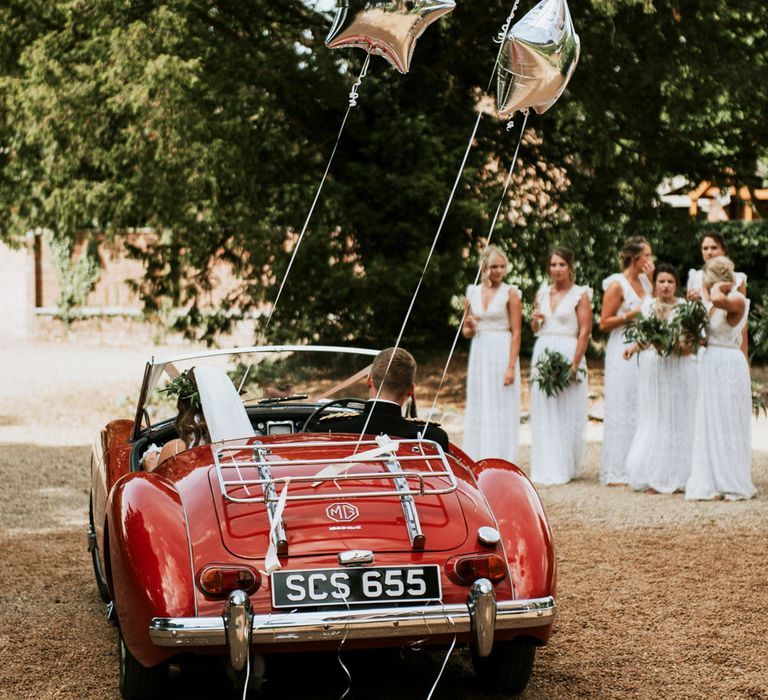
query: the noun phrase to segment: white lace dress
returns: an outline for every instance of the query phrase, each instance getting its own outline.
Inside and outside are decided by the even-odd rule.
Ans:
[[[531,460],[531,479],[538,484],[563,484],[575,477],[581,465],[584,448],[587,417],[587,379],[585,374],[579,383],[573,382],[557,396],[551,398],[539,389],[532,374],[531,389],[531,417],[532,437]],[[590,287],[573,285],[560,301],[553,312],[550,301],[550,285],[542,285],[537,295],[537,304],[544,317],[533,351],[531,363],[533,368],[543,352],[548,349],[559,352],[571,362],[576,350],[579,329],[576,308],[585,293],[591,301],[593,292]],[[580,366],[586,371],[586,361],[582,359]]]
[[[465,419],[464,450],[475,460],[486,458],[501,458],[513,462],[517,461],[520,414],[520,373],[519,360],[516,367],[515,383],[504,387],[504,376],[508,366],[511,341],[510,323],[507,304],[510,290],[520,297],[520,292],[515,286],[502,283],[490,301],[487,309],[482,308],[481,285],[470,285],[467,289],[467,300],[471,311],[477,323],[477,330],[470,347],[467,376],[467,397]]]
[[[600,476],[601,483],[627,483],[626,458],[636,429],[637,407],[637,394],[639,371],[637,363],[624,361],[623,351],[630,345],[623,341],[623,325],[611,331],[606,347],[605,364],[604,438]],[[642,299],[635,291],[627,278],[622,273],[616,273],[603,280],[603,291],[607,290],[612,283],[617,282],[621,285],[623,298],[616,315],[623,315],[637,308],[644,300],[652,296],[652,285],[643,274],[639,277],[644,293]]]
[[[628,482],[634,490],[653,489],[660,493],[670,493],[683,490],[691,470],[696,394],[696,355],[671,355],[663,358],[652,348],[647,348],[627,362],[639,365],[637,428],[628,453],[626,465]],[[643,316],[655,313],[656,300],[646,300],[643,306]]]
[[[744,315],[735,328],[728,325],[726,310],[715,308],[711,311],[707,345],[699,361],[698,388],[691,473],[686,485],[685,498],[691,500],[707,500],[723,496],[728,499],[749,499],[757,492],[751,480],[751,386],[749,368],[745,357],[740,349],[743,327],[748,316],[749,301],[745,299],[746,307]],[[743,296],[738,291],[732,291],[731,295]]]

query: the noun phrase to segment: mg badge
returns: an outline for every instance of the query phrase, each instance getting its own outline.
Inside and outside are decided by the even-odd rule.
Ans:
[[[359,509],[353,504],[343,502],[341,503],[334,503],[326,508],[326,514],[328,518],[336,522],[344,523],[353,521],[359,517]]]

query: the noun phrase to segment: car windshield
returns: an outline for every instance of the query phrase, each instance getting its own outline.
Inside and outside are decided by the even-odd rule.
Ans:
[[[164,391],[173,378],[191,368],[201,366],[215,366],[224,370],[240,393],[245,405],[265,405],[296,401],[322,402],[341,397],[367,398],[368,392],[366,381],[373,358],[376,354],[375,350],[349,348],[280,346],[276,347],[236,349],[154,360],[147,365],[139,416],[144,426],[153,425],[176,416],[176,399],[167,395]]]

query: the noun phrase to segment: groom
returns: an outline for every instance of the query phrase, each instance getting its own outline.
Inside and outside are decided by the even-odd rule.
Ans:
[[[369,398],[362,413],[343,412],[333,414],[320,418],[320,432],[361,433],[364,427],[367,434],[386,434],[392,436],[416,439],[422,434],[423,439],[432,440],[440,444],[444,451],[448,449],[449,439],[445,431],[435,424],[413,418],[403,418],[402,407],[408,397],[413,397],[415,386],[416,362],[412,355],[402,348],[389,348],[380,352],[373,361],[367,381],[369,389]]]

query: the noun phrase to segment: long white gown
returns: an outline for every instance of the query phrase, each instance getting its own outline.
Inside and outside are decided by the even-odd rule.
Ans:
[[[624,325],[611,331],[606,347],[605,364],[604,436],[600,478],[601,483],[627,483],[626,458],[636,429],[637,409],[637,395],[639,371],[637,363],[624,361],[623,352],[630,345],[623,340]],[[639,277],[644,292],[643,297],[639,297],[626,277],[620,273],[616,273],[603,280],[604,292],[614,282],[621,283],[623,298],[616,315],[623,315],[637,308],[644,300],[652,295],[652,285],[644,274]]]
[[[710,500],[721,496],[734,500],[751,498],[757,492],[751,480],[751,386],[749,369],[746,358],[741,351],[742,329],[747,320],[749,301],[745,299],[746,306],[744,314],[737,326],[731,327],[727,322],[726,310],[714,308],[711,313],[707,345],[699,360],[698,389],[691,474],[686,485],[685,498],[691,500]],[[737,295],[743,297],[738,291],[732,291],[730,296]]]
[[[627,456],[628,482],[635,491],[651,488],[660,493],[670,493],[683,490],[690,474],[696,398],[696,355],[672,355],[662,358],[654,348],[648,348],[626,362],[639,364],[637,428]],[[655,314],[656,300],[647,300],[643,305],[643,315]]]
[[[532,428],[531,479],[538,484],[561,484],[569,481],[576,476],[581,465],[584,448],[587,417],[587,379],[585,373],[580,382],[573,382],[557,396],[550,398],[531,380],[531,424]],[[551,305],[549,284],[544,284],[537,295],[538,308],[544,316],[533,351],[531,363],[532,368],[546,349],[559,352],[571,362],[576,350],[579,329],[576,307],[585,294],[592,300],[592,291],[590,287],[574,285],[562,298],[553,312]],[[586,372],[586,363],[583,357],[580,365]]]
[[[467,377],[467,397],[465,417],[464,449],[472,459],[499,458],[515,462],[518,454],[518,440],[520,417],[520,368],[518,359],[516,367],[515,382],[507,387],[503,382],[508,364],[512,336],[507,306],[510,290],[520,297],[521,293],[517,287],[502,282],[485,310],[482,305],[482,285],[468,285],[467,290],[467,300],[471,311],[477,323],[476,333],[472,340],[469,355]]]

